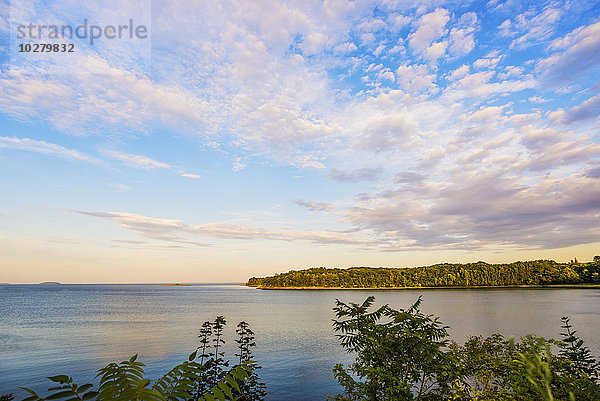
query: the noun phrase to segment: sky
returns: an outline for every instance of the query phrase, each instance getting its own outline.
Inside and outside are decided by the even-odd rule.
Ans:
[[[389,266],[402,267],[448,262],[507,262],[532,259],[589,260],[600,251],[600,4],[596,0],[562,1],[329,0],[325,1],[232,0],[157,2],[138,0],[107,2],[0,0],[0,282],[29,283],[48,281],[75,283],[244,282],[247,278],[309,267]],[[60,38],[53,41],[75,45],[72,53],[38,54],[17,52],[19,43],[44,43],[41,39],[17,37],[18,25],[78,25],[84,21],[103,27],[131,22],[147,27],[145,38]]]

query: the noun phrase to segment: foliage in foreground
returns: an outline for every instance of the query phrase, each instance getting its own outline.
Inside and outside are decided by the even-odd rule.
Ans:
[[[354,363],[347,366],[337,364],[332,372],[344,390],[343,394],[328,396],[329,400],[344,401],[373,400],[442,400],[507,401],[600,400],[600,367],[571,326],[568,318],[563,318],[562,341],[548,340],[532,335],[523,338],[517,342],[497,334],[487,338],[471,336],[463,346],[449,340],[447,329],[438,319],[420,312],[421,297],[408,309],[395,310],[386,305],[370,311],[375,299],[371,296],[361,304],[336,302],[334,328],[342,345],[348,352],[356,355]],[[558,349],[558,354],[552,354],[552,348]]]
[[[48,377],[55,385],[47,390],[50,394],[44,397],[27,388],[21,388],[31,395],[23,401],[57,400],[140,401],[223,401],[227,400],[256,401],[263,400],[266,393],[264,383],[261,383],[256,372],[261,367],[252,360],[251,348],[255,345],[253,332],[245,322],[238,323],[238,352],[235,366],[227,371],[229,361],[224,360],[223,344],[223,331],[226,321],[221,315],[212,322],[205,322],[200,331],[200,347],[189,356],[188,360],[176,366],[159,379],[153,382],[146,377],[144,364],[137,361],[137,355],[118,364],[112,363],[99,370],[96,378],[100,379],[96,389],[92,383],[81,385],[74,383],[72,378],[66,375]],[[1,401],[10,401],[12,396],[8,395]]]

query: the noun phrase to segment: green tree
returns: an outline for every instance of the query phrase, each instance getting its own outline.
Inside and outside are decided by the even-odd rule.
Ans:
[[[254,333],[249,327],[248,323],[243,321],[238,324],[236,332],[239,335],[237,341],[239,353],[234,354],[239,358],[239,364],[241,365],[247,363],[252,370],[247,381],[241,384],[240,387],[241,400],[248,401],[262,401],[267,394],[265,383],[261,382],[257,372],[262,367],[252,360],[252,348],[256,345]]]
[[[341,363],[334,367],[334,376],[344,388],[344,394],[327,397],[331,400],[421,400],[445,399],[451,394],[452,383],[461,379],[454,369],[449,369],[452,364],[444,350],[448,344],[446,327],[436,318],[422,314],[419,310],[421,297],[407,310],[395,310],[385,305],[371,312],[369,310],[375,300],[371,295],[362,304],[346,303],[336,300],[334,327],[342,346],[348,352],[356,355],[355,362],[345,368]]]

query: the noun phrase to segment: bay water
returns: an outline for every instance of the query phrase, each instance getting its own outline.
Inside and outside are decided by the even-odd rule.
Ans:
[[[157,378],[182,361],[198,346],[198,330],[202,323],[222,314],[227,320],[225,330],[226,356],[232,359],[235,352],[235,325],[244,319],[257,336],[254,358],[263,367],[258,373],[267,386],[269,400],[324,400],[324,394],[335,394],[341,391],[330,372],[336,363],[349,363],[353,358],[342,350],[332,329],[333,309],[336,297],[345,302],[362,302],[369,295],[376,296],[376,305],[387,304],[395,308],[408,308],[419,296],[423,296],[422,312],[440,317],[442,322],[450,326],[450,336],[459,343],[472,334],[488,336],[494,333],[518,337],[532,333],[549,338],[559,338],[561,316],[569,316],[573,325],[596,357],[600,357],[600,289],[535,289],[531,288],[495,289],[333,290],[260,290],[233,284],[182,286],[140,285],[0,285],[0,394],[13,392],[17,399],[25,398],[25,393],[16,387],[23,386],[43,392],[51,383],[44,377],[59,374],[71,375],[81,384],[93,381],[96,370],[111,362],[118,362],[138,353],[138,360],[145,363],[150,377]]]

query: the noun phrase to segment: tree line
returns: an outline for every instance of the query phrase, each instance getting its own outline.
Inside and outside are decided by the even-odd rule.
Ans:
[[[407,287],[450,287],[543,285],[570,284],[600,284],[600,257],[595,257],[593,262],[581,263],[561,263],[551,260],[522,261],[500,264],[490,264],[483,262],[460,264],[445,263],[413,268],[388,268],[354,267],[348,269],[319,267],[300,270],[292,270],[286,273],[261,278],[253,277],[247,281],[247,285],[264,288],[313,287],[336,288],[384,288]]]

